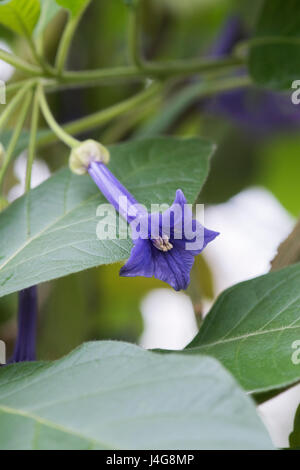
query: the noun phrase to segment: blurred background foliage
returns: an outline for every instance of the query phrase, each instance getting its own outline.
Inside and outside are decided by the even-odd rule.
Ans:
[[[210,138],[219,145],[212,162],[211,172],[198,200],[208,205],[222,203],[249,186],[258,185],[269,189],[292,216],[299,216],[299,174],[300,170],[299,147],[300,110],[287,110],[288,122],[273,123],[272,116],[265,113],[264,93],[253,89],[243,102],[242,112],[247,114],[244,123],[239,113],[214,104],[218,97],[200,101],[192,89],[199,80],[197,76],[171,85],[162,95],[133,112],[114,120],[104,127],[86,135],[110,143],[157,134],[179,135],[183,136],[200,135]],[[60,357],[84,341],[94,339],[116,339],[137,342],[143,330],[143,323],[140,306],[144,296],[154,288],[168,288],[162,282],[142,278],[128,279],[118,277],[119,264],[97,268],[40,286],[39,293],[39,311],[38,358],[51,359]],[[142,21],[142,45],[146,59],[158,60],[208,56],[219,37],[227,19],[233,15],[238,16],[246,35],[251,34],[261,0],[145,0]],[[109,67],[129,63],[126,43],[128,12],[123,0],[94,0],[85,14],[75,38],[68,64],[69,68],[75,70],[86,68]],[[50,101],[52,109],[60,122],[66,122],[99,110],[125,99],[141,89],[141,84],[112,84],[73,89],[53,94]],[[201,316],[202,300],[214,298],[214,281],[208,263],[200,256],[193,271],[191,285],[187,293],[191,298],[198,320]],[[16,295],[0,298],[0,337],[6,340],[11,350],[15,336],[17,303]],[[38,158],[44,160],[52,172],[67,163],[68,152],[60,143],[39,150]],[[53,60],[58,41],[65,24],[65,17],[62,13],[48,26],[46,47],[48,58]],[[23,41],[0,27],[0,38],[25,58],[28,52]],[[15,177],[12,172],[10,186],[15,185]],[[230,99],[237,103],[237,96]],[[266,124],[266,130],[260,121]]]

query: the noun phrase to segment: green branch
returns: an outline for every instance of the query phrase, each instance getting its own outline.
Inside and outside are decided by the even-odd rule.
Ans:
[[[75,16],[70,15],[68,19],[67,24],[64,30],[59,46],[56,57],[56,61],[55,66],[59,77],[62,74],[68,55],[72,41],[78,25],[87,6],[85,3],[84,6],[81,10],[80,13]]]
[[[9,103],[4,109],[1,115],[0,116],[0,130],[2,129],[9,118],[17,106],[21,101],[29,89],[32,88],[35,82],[34,80],[30,80],[23,83],[22,87],[19,91],[12,99]]]
[[[13,134],[6,151],[3,164],[0,171],[0,190],[3,184],[3,180],[13,155],[15,148],[20,137],[21,133],[29,108],[32,97],[32,92],[27,92],[16,123]]]
[[[31,121],[30,134],[29,144],[28,151],[28,156],[26,172],[25,189],[26,193],[30,190],[31,186],[31,178],[33,162],[35,157],[36,145],[36,140],[38,128],[39,116],[39,97],[38,90],[36,90],[33,101],[33,105]]]
[[[72,122],[62,127],[63,131],[68,134],[79,134],[88,130],[95,129],[108,122],[114,118],[128,111],[141,104],[152,97],[160,91],[162,86],[159,84],[154,84],[142,92],[109,108]],[[40,136],[37,141],[39,146],[46,145],[57,141],[57,132],[48,132]]]
[[[44,91],[43,86],[40,84],[38,87],[38,96],[40,107],[42,111],[43,115],[49,126],[57,137],[68,146],[71,148],[76,147],[79,143],[79,141],[71,136],[71,135],[58,124],[53,115],[48,105]]]
[[[140,49],[139,40],[139,19],[140,15],[139,2],[133,6],[129,7],[128,35],[128,42],[129,56],[130,60],[133,64],[139,68],[143,68],[144,64],[143,58],[142,58]]]
[[[41,76],[43,72],[41,68],[26,62],[17,56],[1,49],[0,50],[0,59],[13,66],[17,69],[31,76]]]
[[[143,80],[146,78],[165,78],[185,76],[196,74],[203,74],[215,72],[226,72],[244,64],[244,59],[233,57],[221,59],[209,59],[200,61],[196,60],[178,61],[165,62],[160,64],[152,64],[150,63],[144,64],[143,69],[133,66],[116,67],[109,69],[90,70],[74,72],[65,72],[60,79],[60,83],[69,84],[83,84],[105,82],[110,84],[113,82]]]
[[[163,88],[162,84],[155,84],[135,96],[102,111],[100,111],[89,116],[77,120],[63,126],[63,130],[74,135],[97,128],[115,118],[129,111],[135,107],[145,102],[160,92]],[[226,91],[237,88],[246,87],[252,83],[249,77],[245,76],[240,77],[230,77],[225,79],[207,83],[207,86],[203,86],[199,84],[198,98],[203,98],[219,92]],[[44,146],[56,142],[58,139],[54,132],[49,131],[44,133],[38,137],[37,142],[38,146]]]
[[[45,85],[47,85],[47,80],[50,88],[57,89],[72,86],[82,86],[101,83],[109,83],[107,84],[131,81],[142,81],[146,78],[161,78],[182,77],[195,74],[208,74],[216,72],[226,72],[244,64],[244,58],[230,57],[221,59],[191,60],[183,60],[158,63],[143,63],[143,67],[131,66],[124,66],[104,69],[100,69],[81,71],[67,71],[58,76],[53,69],[47,71],[45,76],[42,69],[34,65],[29,64],[13,54],[0,50],[0,58],[20,70],[34,77],[39,77],[45,80]],[[16,83],[9,86],[15,89],[20,85]]]
[[[80,18],[70,16],[61,39],[56,58],[55,66],[59,77],[62,74],[67,58],[69,51],[70,46],[78,24]]]

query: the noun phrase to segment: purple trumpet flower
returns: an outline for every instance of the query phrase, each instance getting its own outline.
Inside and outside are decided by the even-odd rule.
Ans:
[[[298,127],[300,122],[300,113],[298,108],[291,102],[290,95],[273,92],[266,90],[252,87],[248,89],[241,88],[231,91],[223,92],[206,102],[206,111],[215,115],[222,115],[230,118],[233,122],[258,135],[264,136],[281,129],[294,129]],[[247,35],[244,30],[242,20],[237,16],[232,16],[227,19],[217,41],[212,48],[210,55],[213,57],[220,57],[225,56],[231,53],[238,42],[242,39],[247,39]],[[240,74],[245,73],[245,69],[241,67]]]
[[[217,237],[218,233],[204,228],[198,221],[194,220],[190,209],[182,191],[178,188],[174,203],[169,209],[162,213],[148,213],[145,207],[140,205],[121,183],[117,180],[104,163],[97,161],[91,161],[86,169],[105,197],[128,222],[131,226],[133,246],[129,260],[120,270],[120,276],[131,277],[139,276],[148,277],[154,277],[171,285],[176,291],[187,288],[190,281],[190,272],[193,265],[195,256],[202,252],[206,245]]]
[[[246,35],[243,26],[242,22],[238,15],[231,15],[225,22],[221,32],[210,52],[211,57],[220,57],[225,56],[231,53],[235,45],[241,40],[246,39]]]
[[[36,332],[37,310],[37,286],[33,286],[19,292],[18,326],[18,331],[16,343],[13,355],[9,362],[10,363],[15,363],[29,361],[36,361]]]

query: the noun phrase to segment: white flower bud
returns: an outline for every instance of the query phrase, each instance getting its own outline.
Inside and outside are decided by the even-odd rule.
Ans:
[[[96,141],[92,140],[87,140],[73,149],[70,156],[69,162],[69,166],[72,172],[76,174],[81,175],[85,174],[91,162],[101,162],[105,164],[109,163],[110,156],[109,152],[106,147]]]

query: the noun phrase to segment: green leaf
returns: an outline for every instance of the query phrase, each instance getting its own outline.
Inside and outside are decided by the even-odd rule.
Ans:
[[[300,340],[300,263],[281,270],[238,284],[227,290],[220,296],[204,321],[199,333],[188,347],[187,351],[196,354],[206,354],[217,358],[234,376],[247,391],[254,393],[275,389],[280,389],[299,380],[300,376],[300,365],[293,362],[294,347],[295,341]]]
[[[15,158],[21,154],[22,152],[28,148],[29,142],[30,132],[26,130],[22,130],[21,134],[13,153],[13,158]],[[0,145],[1,143],[6,150],[8,146],[11,138],[13,134],[13,131],[9,129],[2,132],[0,132]],[[43,139],[49,135],[49,131],[44,129],[40,129],[37,134],[39,138]],[[0,254],[0,258],[1,260],[1,256]]]
[[[162,355],[144,350],[134,345],[118,342],[106,341],[85,344],[61,360],[51,363],[18,364],[0,369],[0,449],[7,449],[210,449],[272,449],[271,441],[257,414],[253,403],[217,361],[207,357],[197,358],[179,355]]]
[[[41,2],[41,12],[40,17],[35,29],[35,33],[37,36],[43,32],[43,31],[46,27],[56,15],[60,9],[60,7],[56,2],[56,0],[40,0]]]
[[[30,37],[36,25],[39,18],[40,12],[40,4],[39,0],[9,0],[0,4],[0,23],[7,27],[16,33],[26,37]]]
[[[258,23],[254,42],[250,52],[249,63],[250,72],[254,80],[259,84],[276,89],[291,89],[292,82],[300,77],[300,13],[298,0],[265,0]]]
[[[29,133],[28,131],[23,130],[18,141],[13,153],[13,157],[15,157],[19,155],[26,149],[28,145]],[[11,138],[14,132],[10,130],[6,130],[0,134],[0,141],[4,148],[6,149],[8,146]]]
[[[16,291],[34,284],[46,281],[102,264],[108,264],[128,258],[132,244],[129,240],[97,240],[96,229],[101,219],[95,215],[98,205],[106,202],[89,175],[78,177],[65,168],[27,195],[19,199],[0,215],[0,296]],[[153,203],[172,203],[177,189],[181,187],[189,202],[194,202],[207,176],[209,167],[209,159],[214,149],[212,143],[199,139],[187,139],[158,138],[153,140],[135,141],[111,147],[111,159],[110,168],[133,194],[139,202],[149,207]],[[111,224],[115,226],[115,219],[111,215]]]
[[[87,7],[90,2],[90,0],[56,0],[57,4],[69,10],[73,16],[76,16],[82,13],[83,10]]]
[[[294,423],[294,429],[289,438],[291,448],[294,449],[300,450],[300,406],[299,406],[296,413]]]

